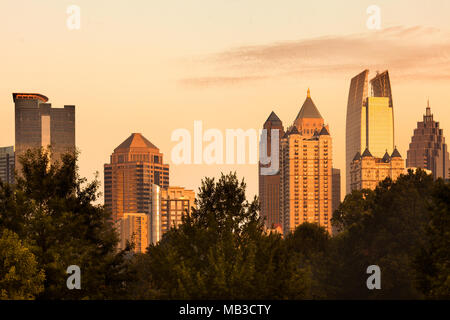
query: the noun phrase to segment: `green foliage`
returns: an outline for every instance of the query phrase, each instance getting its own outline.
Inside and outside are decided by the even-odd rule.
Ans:
[[[34,256],[29,247],[20,240],[17,234],[4,228],[0,238],[0,299],[27,300],[33,299],[44,290],[43,282],[45,278],[44,271],[40,269]]]
[[[167,232],[159,243],[150,246],[145,254],[132,254],[130,248],[117,252],[118,237],[112,224],[110,215],[102,206],[94,204],[98,197],[98,181],[88,182],[77,174],[76,155],[66,154],[57,163],[50,163],[48,154],[42,150],[28,151],[21,159],[23,170],[15,185],[0,184],[0,299],[240,299],[450,299],[450,183],[434,179],[421,170],[403,175],[393,182],[389,178],[380,183],[376,189],[355,191],[348,195],[333,215],[332,224],[340,233],[331,238],[324,228],[315,224],[305,223],[289,234],[266,233],[259,215],[258,199],[247,201],[245,194],[246,185],[233,173],[221,176],[219,180],[204,178],[191,213],[184,216],[183,223]],[[66,286],[66,268],[73,264],[81,267],[81,290],[68,290]],[[381,269],[381,290],[369,290],[365,284],[369,275],[365,271],[369,265],[378,265]]]
[[[150,247],[145,263],[140,266],[148,269],[154,286],[160,293],[159,298],[192,299],[264,299],[275,298],[279,299],[307,297],[310,282],[309,269],[300,267],[287,252],[287,248],[279,235],[264,233],[263,225],[258,216],[258,203],[256,198],[250,204],[245,197],[245,181],[239,182],[235,174],[223,175],[216,183],[214,179],[206,178],[203,182],[191,215],[185,216],[183,225],[169,231],[158,244]]]
[[[432,191],[432,201],[429,207],[429,222],[426,227],[426,241],[422,246],[416,260],[417,278],[419,284],[419,288],[425,293],[428,298],[437,299],[450,299],[450,184],[438,179]]]
[[[98,181],[87,182],[84,178],[79,177],[76,164],[77,156],[73,154],[64,154],[58,162],[50,163],[49,154],[41,149],[26,152],[21,158],[22,174],[16,178],[16,186],[0,185],[0,228],[8,228],[32,245],[32,251],[39,265],[45,272],[44,291],[37,297],[47,299],[97,299],[121,297],[124,292],[124,281],[126,280],[127,266],[123,258],[124,252],[116,252],[118,237],[113,227],[109,213],[102,206],[93,204],[98,195]],[[66,284],[67,275],[66,270],[69,265],[78,265],[81,270],[81,290],[68,290]]]
[[[334,239],[336,250],[335,255],[330,266],[340,276],[329,279],[330,287],[337,289],[336,296],[340,298],[361,299],[417,299],[424,298],[423,292],[418,290],[416,280],[416,270],[414,262],[420,248],[425,243],[424,235],[427,222],[429,204],[432,200],[433,178],[421,170],[416,173],[410,172],[400,177],[394,183],[389,179],[383,180],[374,191],[369,190],[355,191],[347,196],[334,215],[333,222],[343,231]],[[382,290],[368,290],[366,286],[366,268],[370,265],[377,265],[381,268],[382,276]]]

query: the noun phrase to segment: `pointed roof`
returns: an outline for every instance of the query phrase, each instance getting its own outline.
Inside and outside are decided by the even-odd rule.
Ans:
[[[401,156],[399,152],[395,146],[394,150],[391,155],[391,158],[401,158]]]
[[[281,121],[277,115],[276,115],[274,111],[273,110],[267,119],[266,122],[277,122],[281,123]]]
[[[319,137],[319,131],[316,129],[314,129],[314,132],[313,137]]]
[[[119,149],[140,148],[146,148],[159,149],[147,139],[140,133],[132,133],[129,137],[116,148],[115,151]]]
[[[390,161],[390,157],[387,151],[387,149],[382,159],[382,161],[386,163]]]
[[[354,156],[353,161],[357,160],[361,160],[361,156],[360,152],[358,152],[355,154],[355,158]]]
[[[319,134],[320,135],[329,135],[329,133],[325,126],[323,126]]]
[[[293,127],[289,130],[288,135],[295,134],[299,134],[299,132],[296,126],[291,126]]]
[[[317,118],[322,119],[322,117],[320,113],[312,100],[310,96],[310,91],[308,88],[307,97],[301,108],[296,118],[296,120],[302,118]]]
[[[368,148],[366,146],[366,148],[361,157],[363,158],[366,157],[373,157]]]

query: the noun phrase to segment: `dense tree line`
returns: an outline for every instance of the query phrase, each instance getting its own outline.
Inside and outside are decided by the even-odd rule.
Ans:
[[[65,154],[57,163],[51,163],[45,150],[30,151],[21,158],[23,170],[15,185],[0,183],[0,299],[302,299],[450,299],[450,183],[434,179],[423,171],[409,172],[395,181],[386,178],[375,190],[355,191],[348,195],[333,216],[332,224],[340,232],[332,238],[324,229],[315,224],[303,223],[293,233],[283,236],[265,231],[259,215],[258,198],[247,202],[245,193],[246,185],[233,172],[218,179],[205,178],[198,192],[195,206],[179,227],[170,229],[158,244],[150,246],[145,254],[131,254],[132,245],[122,252],[117,250],[118,236],[111,221],[111,215],[100,205],[94,204],[99,195],[97,181],[89,182],[79,176],[76,164],[76,155]],[[68,290],[66,286],[66,267],[74,264],[80,266],[82,273],[81,290]],[[366,269],[369,265],[378,265],[381,270],[381,290],[368,290]]]

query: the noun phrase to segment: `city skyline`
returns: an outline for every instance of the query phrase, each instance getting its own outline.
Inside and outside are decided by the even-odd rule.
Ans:
[[[343,14],[338,4],[299,4],[292,1],[277,10],[268,2],[232,5],[223,11],[220,4],[172,4],[172,10],[162,3],[150,5],[138,2],[133,10],[120,4],[112,4],[108,11],[86,1],[78,1],[82,11],[82,29],[70,31],[65,27],[66,3],[50,6],[45,2],[37,4],[18,1],[6,4],[1,14],[6,27],[0,31],[8,45],[0,55],[7,63],[3,71],[7,84],[0,89],[0,104],[2,108],[2,125],[0,129],[0,146],[14,145],[14,113],[10,99],[11,92],[40,92],[51,97],[54,105],[59,106],[69,102],[77,106],[77,123],[76,142],[81,152],[79,165],[83,176],[93,179],[95,170],[100,173],[117,141],[133,132],[141,132],[159,146],[162,152],[168,155],[175,144],[170,139],[171,132],[179,128],[192,129],[194,120],[203,120],[205,128],[259,128],[273,109],[281,119],[293,119],[301,104],[305,90],[310,87],[323,114],[327,114],[333,137],[335,167],[341,169],[342,190],[345,190],[345,112],[349,82],[352,76],[365,68],[375,71],[389,69],[394,94],[396,142],[399,151],[405,158],[411,133],[422,114],[425,101],[430,98],[436,119],[440,120],[444,133],[450,128],[450,118],[446,106],[450,96],[446,89],[449,83],[448,71],[450,30],[445,14],[450,7],[449,2],[441,2],[431,9],[417,1],[381,2],[382,21],[381,30],[368,30],[366,26],[368,4],[354,1]],[[175,184],[197,190],[202,177],[237,170],[238,174],[246,178],[249,198],[258,193],[258,174],[255,165],[175,165],[169,161]],[[45,14],[47,20],[33,23],[35,13]],[[52,50],[35,50],[44,45]],[[228,26],[232,15],[235,27]],[[264,19],[271,12],[270,24]],[[16,12],[14,19],[6,12]],[[184,12],[181,21],[177,12]],[[60,45],[54,47],[55,38]],[[211,25],[211,17],[217,22]],[[188,23],[192,28],[183,28]]]

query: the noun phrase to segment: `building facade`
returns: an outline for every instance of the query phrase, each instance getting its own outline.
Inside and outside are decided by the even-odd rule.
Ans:
[[[133,252],[138,253],[145,253],[146,249],[149,245],[149,215],[144,213],[124,213],[121,219],[119,219],[116,223],[120,236],[119,248],[123,250],[126,248],[127,242],[134,244]]]
[[[163,155],[156,146],[139,133],[134,133],[116,148],[110,158],[110,163],[104,165],[104,192],[105,206],[112,214],[114,220],[121,219],[125,213],[137,213],[150,214],[152,203],[152,188],[153,184],[163,187],[169,187],[169,165],[163,163]]]
[[[41,147],[46,148],[51,147],[52,160],[59,160],[62,153],[74,152],[76,147],[75,142],[75,105],[65,105],[64,108],[52,108],[46,96],[40,94],[28,93],[13,93],[13,100],[15,104],[15,157],[16,169],[20,175],[21,168],[17,158],[28,150]]]
[[[341,173],[340,169],[334,168],[332,170],[332,212],[333,214],[335,210],[337,210],[341,202]]]
[[[285,235],[293,231],[296,227],[305,222],[316,223],[324,227],[331,235],[331,222],[333,202],[332,139],[330,135],[328,126],[324,125],[324,121],[317,108],[312,100],[308,89],[307,97],[295,120],[294,125],[289,128],[281,141],[280,164],[281,169],[280,176],[280,213],[282,217],[283,232]]]
[[[365,70],[353,78],[352,77],[348,98],[346,124],[346,189],[348,194],[351,190],[351,164],[356,153],[362,153],[367,147],[374,157],[382,158],[385,152],[392,153],[394,149],[394,118],[392,92],[388,70],[382,73],[378,73],[370,82],[371,96],[369,96],[369,70]]]
[[[266,133],[261,135],[261,141],[265,143],[266,149],[261,152],[265,152],[268,159],[272,157],[277,157],[276,162],[278,163],[272,163],[269,159],[269,162],[264,164],[260,161],[259,164],[259,188],[260,210],[261,216],[264,220],[266,228],[270,229],[277,225],[281,225],[282,221],[280,214],[280,192],[279,194],[280,186],[279,153],[280,141],[284,134],[284,128],[282,122],[274,112],[272,112],[264,124],[263,129]],[[272,140],[276,136],[272,137],[272,133],[278,134],[277,144],[273,144],[279,149],[272,152]],[[264,168],[270,168],[274,166],[279,168],[273,172],[265,172],[261,170]]]
[[[188,190],[182,187],[170,186],[167,188],[162,188],[155,185],[153,188],[153,195],[151,219],[151,227],[150,225],[151,233],[150,242],[154,244],[161,240],[162,236],[173,227],[179,226],[182,222],[183,215],[190,214],[192,208],[195,204],[195,192],[192,190]]]
[[[14,181],[15,159],[14,148],[15,147],[12,146],[8,147],[1,147],[0,150],[0,181],[12,184]]]
[[[393,152],[390,156],[386,150],[383,158],[374,157],[368,149],[365,150],[362,155],[358,153],[355,156],[351,164],[351,190],[369,189],[374,190],[378,184],[389,176],[394,182],[401,174],[405,173],[405,162],[396,148],[395,147]]]
[[[422,122],[418,122],[410,143],[407,153],[406,166],[408,167],[427,169],[431,171],[435,179],[441,177],[439,178],[450,179],[450,163],[449,154],[443,133],[443,129],[439,128],[439,122],[434,121],[429,102]]]

